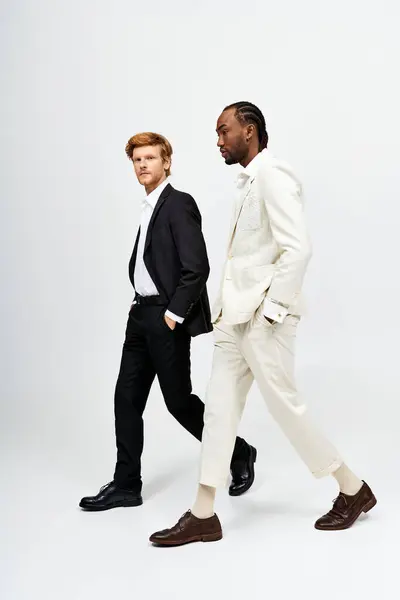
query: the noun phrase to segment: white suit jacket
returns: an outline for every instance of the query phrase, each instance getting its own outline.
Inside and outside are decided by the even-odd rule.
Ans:
[[[229,237],[227,256],[218,296],[212,311],[212,321],[216,322],[222,313],[224,322],[231,324],[243,323],[249,321],[259,306],[264,302],[264,314],[282,323],[287,314],[301,315],[304,311],[301,290],[305,273],[312,251],[304,217],[302,187],[300,182],[287,164],[276,159],[265,149],[257,155],[238,177],[239,196],[234,208]]]

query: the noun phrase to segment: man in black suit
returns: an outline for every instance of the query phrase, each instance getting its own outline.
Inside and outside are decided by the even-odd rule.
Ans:
[[[201,216],[195,201],[190,195],[174,189],[169,182],[172,151],[170,143],[161,134],[143,133],[132,137],[125,148],[128,158],[132,160],[139,183],[145,187],[147,196],[143,204],[140,227],[129,266],[130,279],[135,290],[135,297],[129,313],[119,375],[115,392],[115,416],[117,460],[113,481],[102,488],[96,496],[82,498],[80,505],[85,510],[105,510],[120,506],[137,506],[142,504],[141,456],[143,448],[143,414],[152,383],[157,375],[168,410],[182,426],[200,441],[202,436],[204,405],[192,391],[190,372],[190,349],[191,337],[212,331],[210,309],[206,286],[209,270],[207,252],[201,228]],[[231,464],[232,482],[228,492],[234,496],[240,495],[249,489],[254,480],[254,464],[257,451],[241,438],[237,438]]]

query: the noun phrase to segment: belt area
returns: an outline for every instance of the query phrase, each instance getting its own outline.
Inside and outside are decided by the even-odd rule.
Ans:
[[[139,305],[146,306],[165,306],[166,304],[160,296],[144,296],[136,295],[134,299],[134,302]]]

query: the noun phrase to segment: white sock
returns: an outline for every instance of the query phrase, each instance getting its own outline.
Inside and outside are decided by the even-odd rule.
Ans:
[[[198,490],[196,500],[192,510],[192,514],[198,518],[202,519],[211,518],[214,514],[214,505],[216,492],[216,488],[200,484]]]
[[[358,493],[364,483],[344,464],[342,464],[341,467],[334,472],[332,474],[338,483],[340,488],[341,492],[347,495],[354,495]]]

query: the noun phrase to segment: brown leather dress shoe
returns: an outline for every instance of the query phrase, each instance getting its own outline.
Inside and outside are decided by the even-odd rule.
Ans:
[[[333,509],[316,521],[315,528],[321,530],[340,530],[350,528],[362,513],[366,513],[376,505],[377,501],[370,487],[363,480],[363,485],[357,494],[353,495],[347,495],[341,492],[334,502]]]
[[[157,532],[151,535],[149,539],[154,544],[160,546],[176,546],[198,541],[207,542],[216,541],[222,539],[222,531],[220,522],[216,514],[209,518],[204,519],[200,519],[193,515],[190,510],[182,516],[174,527]]]

